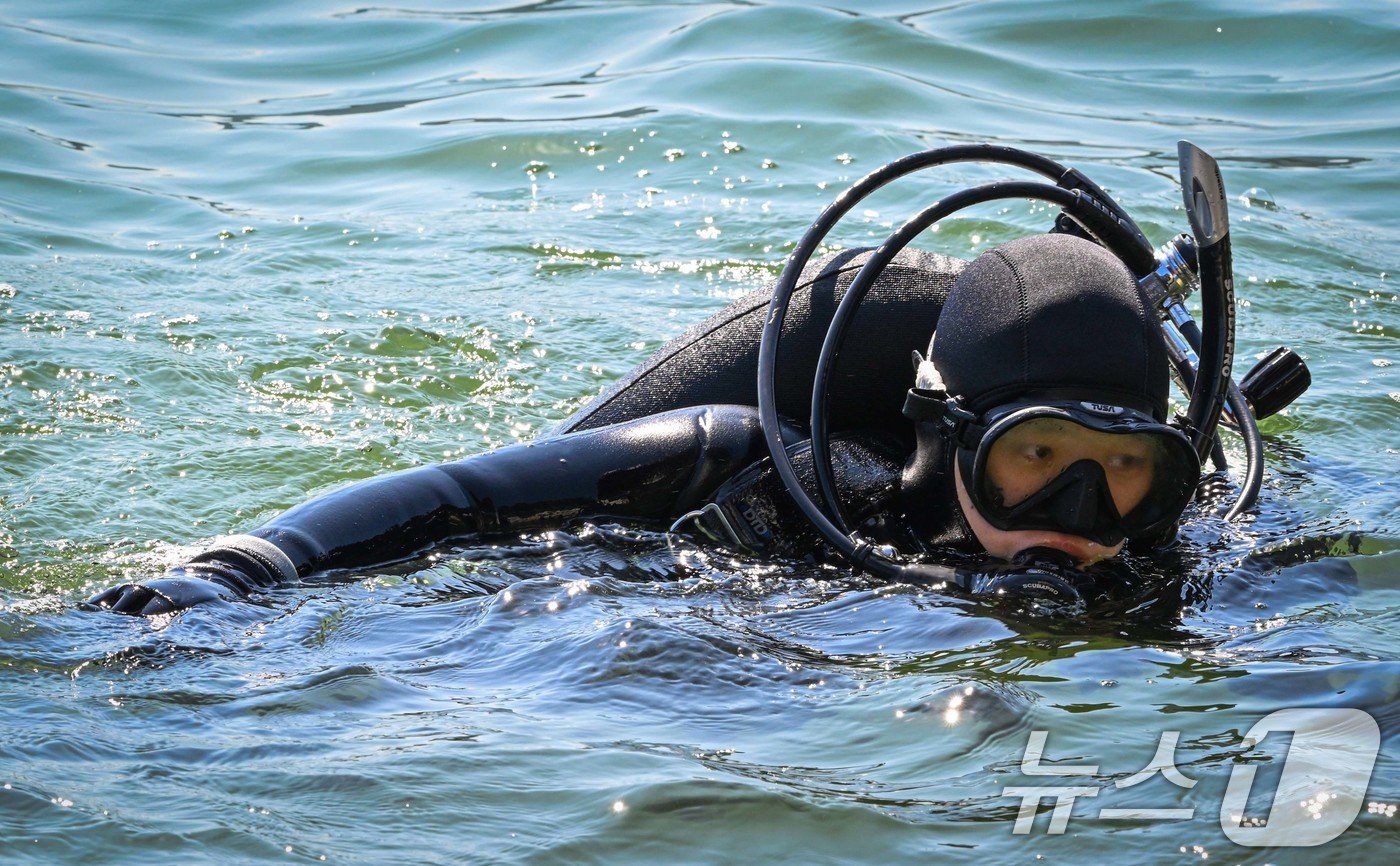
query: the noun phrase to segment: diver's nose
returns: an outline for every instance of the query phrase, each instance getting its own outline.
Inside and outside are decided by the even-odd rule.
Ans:
[[[1118,517],[1102,467],[1095,461],[1086,459],[1074,463],[1061,474],[1062,482],[1049,504],[1061,517],[1065,530],[1074,534],[1088,536],[1095,533],[1105,517],[1116,522]]]

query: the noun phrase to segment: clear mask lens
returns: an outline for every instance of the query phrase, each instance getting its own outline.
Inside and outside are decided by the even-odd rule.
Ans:
[[[1065,419],[1051,418],[1034,418],[1007,430],[991,445],[986,462],[987,481],[998,493],[1003,506],[1015,507],[1046,487],[1072,465],[1082,460],[1091,460],[1101,467],[1118,515],[1128,515],[1147,498],[1156,481],[1172,471],[1160,436],[1147,433],[1107,433],[1088,429]]]
[[[1109,545],[1145,532],[1179,516],[1193,492],[1200,468],[1188,439],[1174,429],[1140,418],[1099,416],[1061,409],[1021,410],[992,425],[977,448],[971,469],[974,504],[989,522],[1001,529],[1044,529],[1082,536]]]

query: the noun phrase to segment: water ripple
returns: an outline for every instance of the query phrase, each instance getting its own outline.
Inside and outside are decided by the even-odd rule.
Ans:
[[[1136,860],[1232,856],[1214,817],[1233,766],[1262,759],[1238,738],[1263,713],[1296,705],[1363,707],[1380,721],[1387,741],[1369,796],[1382,805],[1400,800],[1394,757],[1397,601],[1395,288],[1396,12],[1393,3],[1248,7],[1211,0],[1123,8],[1058,2],[561,2],[398,7],[193,1],[177,8],[11,3],[0,37],[0,611],[6,725],[0,733],[0,833],[19,862],[572,862],[998,862],[1024,855],[1010,797],[1031,730],[1049,731],[1048,760],[1101,767],[1083,780],[1116,806],[1165,805],[1115,783],[1144,766],[1161,731],[1179,730],[1178,765],[1204,783],[1174,800],[1198,817],[1130,828]],[[757,562],[634,526],[599,524],[493,543],[466,543],[390,567],[310,578],[240,603],[140,621],[80,612],[74,603],[102,587],[159,572],[214,536],[246,529],[317,492],[382,473],[538,436],[691,323],[766,282],[818,211],[856,176],[913,149],[977,140],[1030,148],[1073,163],[1113,191],[1158,242],[1183,229],[1173,143],[1186,135],[1218,155],[1233,197],[1241,364],[1283,342],[1307,356],[1315,386],[1298,405],[1265,422],[1269,476],[1259,513],[1232,525],[1196,510],[1174,552],[1131,563],[1142,592],[1077,619],[895,586],[798,561]],[[872,200],[830,243],[872,244],[933,197],[999,173],[953,165]],[[1049,223],[1046,209],[1011,205],[945,222],[926,245],[964,257]],[[1073,833],[1034,837],[1034,853],[1064,863],[1121,855],[1127,830],[1077,813]],[[1323,851],[1336,862],[1386,862],[1396,826],[1381,808]]]

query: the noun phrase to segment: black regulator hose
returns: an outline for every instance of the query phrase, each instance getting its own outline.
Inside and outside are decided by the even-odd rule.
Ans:
[[[1231,376],[1226,385],[1226,403],[1245,448],[1246,464],[1244,476],[1234,502],[1223,516],[1230,521],[1254,505],[1262,488],[1264,470],[1263,453],[1263,441],[1254,411]],[[1182,334],[1199,358],[1202,343],[1201,332],[1193,320],[1188,320],[1179,327]],[[1217,470],[1224,471],[1227,467],[1222,443],[1218,434],[1212,438],[1211,454],[1212,461]],[[1177,369],[1183,385],[1188,392],[1194,392],[1195,372],[1188,366]]]
[[[761,336],[758,361],[757,396],[761,424],[774,467],[802,514],[845,559],[883,578],[899,579],[900,565],[876,556],[872,560],[873,548],[866,542],[856,543],[830,523],[819,507],[806,496],[786,451],[777,404],[775,386],[778,349],[787,309],[803,270],[829,232],[855,206],[878,189],[899,178],[922,169],[957,161],[989,161],[1016,165],[1044,175],[1059,178],[1067,174],[1064,166],[1039,155],[1006,147],[981,144],[956,146],[916,153],[888,163],[858,180],[823,210],[788,257],[773,291]]]
[[[1244,443],[1246,454],[1246,472],[1239,492],[1234,503],[1224,515],[1226,520],[1231,520],[1254,505],[1262,488],[1263,474],[1263,440],[1252,409],[1234,381],[1230,379],[1228,383],[1227,400],[1231,413],[1236,420],[1238,429]]]

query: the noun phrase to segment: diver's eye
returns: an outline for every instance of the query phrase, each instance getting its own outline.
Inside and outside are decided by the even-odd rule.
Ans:
[[[1043,444],[1027,444],[1022,450],[1022,455],[1027,461],[1038,462],[1050,460],[1053,455],[1053,450],[1050,446]]]
[[[1108,469],[1120,472],[1139,472],[1148,466],[1148,460],[1144,455],[1122,453],[1111,456],[1106,463]]]

